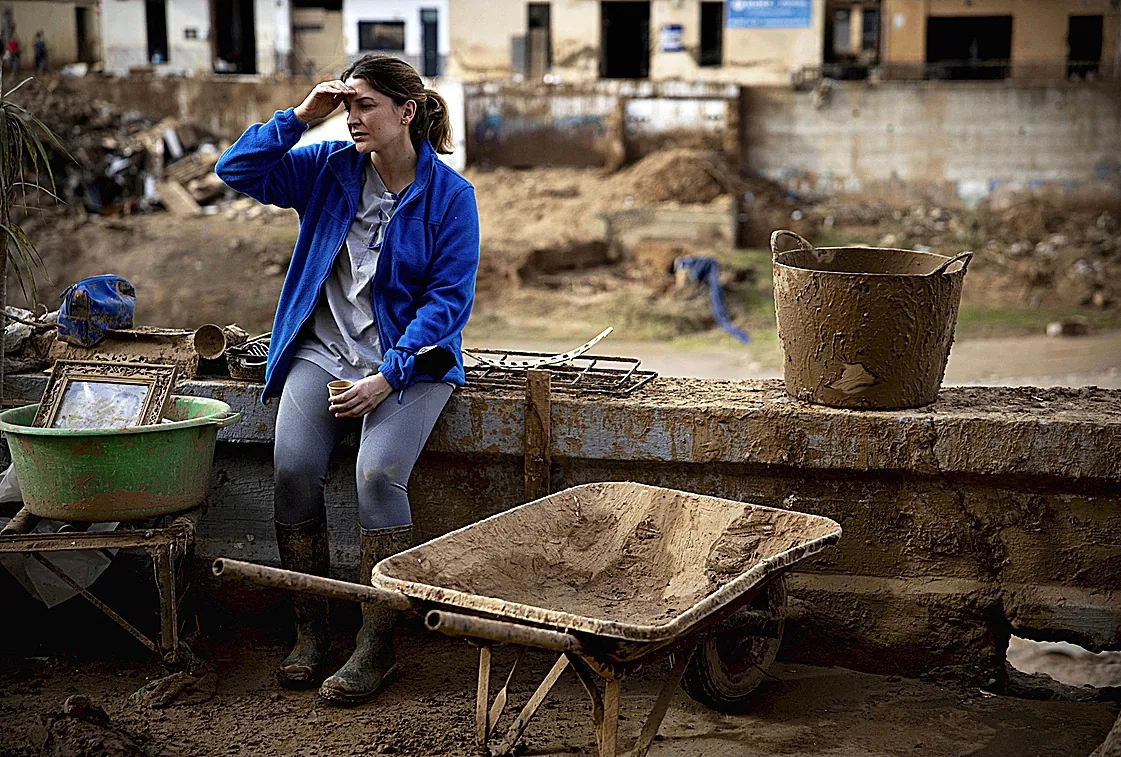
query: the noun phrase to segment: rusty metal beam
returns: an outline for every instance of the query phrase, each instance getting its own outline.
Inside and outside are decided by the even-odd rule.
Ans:
[[[70,532],[62,534],[45,534],[41,533],[6,535],[0,537],[0,553],[17,553],[128,548],[148,548],[171,544],[175,537],[166,530],[147,529],[106,532]]]

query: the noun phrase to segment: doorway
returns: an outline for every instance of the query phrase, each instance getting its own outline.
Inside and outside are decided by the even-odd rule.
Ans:
[[[213,28],[215,33],[214,54],[216,58],[214,69],[219,73],[244,74],[253,74],[257,73],[256,56],[254,10],[254,0],[218,0],[212,3]]]
[[[77,52],[77,59],[81,62],[91,62],[93,58],[90,49],[89,20],[89,8],[82,6],[76,6],[75,11],[75,28]]]
[[[438,38],[438,9],[421,9],[420,16],[422,31],[422,74],[427,77],[435,77],[441,74]]]
[[[698,66],[721,66],[723,59],[723,33],[725,13],[724,2],[700,2],[700,40],[697,57]]]
[[[551,3],[529,3],[527,21],[527,50],[526,54],[529,78],[534,80],[542,78],[551,69],[552,63],[551,32]]]
[[[148,61],[153,64],[168,63],[168,40],[166,10],[166,0],[146,0],[145,7]]]
[[[639,79],[648,77],[650,64],[650,2],[637,2],[613,0],[605,0],[601,5],[601,45],[600,74],[602,78],[615,79]]]
[[[1071,16],[1069,20],[1067,76],[1080,78],[1099,72],[1103,46],[1103,15],[1091,15],[1089,16]]]

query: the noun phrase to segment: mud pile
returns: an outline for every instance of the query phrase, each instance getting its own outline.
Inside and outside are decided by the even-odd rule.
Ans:
[[[674,148],[657,152],[647,156],[613,178],[616,184],[625,191],[629,189],[634,201],[640,204],[675,202],[684,204],[707,203],[728,192],[728,180],[735,174],[717,152],[680,148]]]

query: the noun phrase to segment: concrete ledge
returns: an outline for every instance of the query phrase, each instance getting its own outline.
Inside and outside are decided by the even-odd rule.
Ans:
[[[978,388],[944,388],[937,402],[925,408],[901,411],[854,411],[815,406],[788,397],[778,381],[727,381],[661,379],[629,398],[554,396],[552,408],[553,458],[774,465],[827,470],[872,471],[908,471],[917,473],[1053,477],[1121,481],[1121,391],[1100,389]],[[516,392],[485,391],[467,388],[455,392],[426,449],[436,452],[522,455],[524,433],[524,398]],[[243,415],[242,422],[222,432],[221,440],[272,443],[277,403],[259,404],[260,385],[217,380],[182,382],[178,392],[224,400]],[[13,396],[36,402],[46,382],[42,375],[9,376]]]
[[[810,405],[788,398],[778,382],[663,379],[630,398],[554,396],[552,403],[552,490],[594,481],[629,480],[823,515],[841,522],[845,532],[838,546],[798,566],[791,591],[799,612],[791,625],[785,655],[814,664],[839,664],[870,671],[943,676],[983,683],[1002,676],[1008,634],[1073,641],[1097,649],[1121,647],[1121,566],[1116,557],[1121,538],[1121,392],[1102,390],[949,388],[927,409],[886,412],[843,411]],[[428,539],[524,502],[524,400],[521,394],[466,388],[454,394],[409,484],[418,538]],[[274,564],[277,558],[272,526],[272,449],[276,403],[259,404],[260,386],[228,381],[184,381],[179,392],[223,399],[244,415],[242,422],[221,432],[210,493],[210,511],[201,524],[197,555],[204,562],[221,555]],[[355,449],[344,442],[329,472],[325,497],[332,532],[333,574],[350,578],[358,557],[354,473]],[[36,402],[46,380],[41,376],[9,376],[9,396]]]

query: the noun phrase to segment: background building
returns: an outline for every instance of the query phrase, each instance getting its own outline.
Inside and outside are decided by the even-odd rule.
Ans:
[[[730,82],[749,85],[784,84],[825,73],[836,78],[865,78],[873,74],[903,78],[944,78],[971,79],[1117,75],[1121,9],[1117,0],[796,0],[792,2],[709,2],[702,0],[556,0],[552,2],[449,0],[453,23],[451,75],[468,80],[517,77],[539,79],[549,73],[561,81],[582,81],[599,78]]]
[[[36,32],[42,30],[47,41],[50,65],[55,67],[77,62],[92,62],[100,59],[101,51],[98,0],[76,0],[65,2],[54,0],[18,0],[5,2],[0,0],[0,40],[6,44],[14,29],[22,45],[21,63],[24,70],[30,70],[34,62],[33,43]]]

